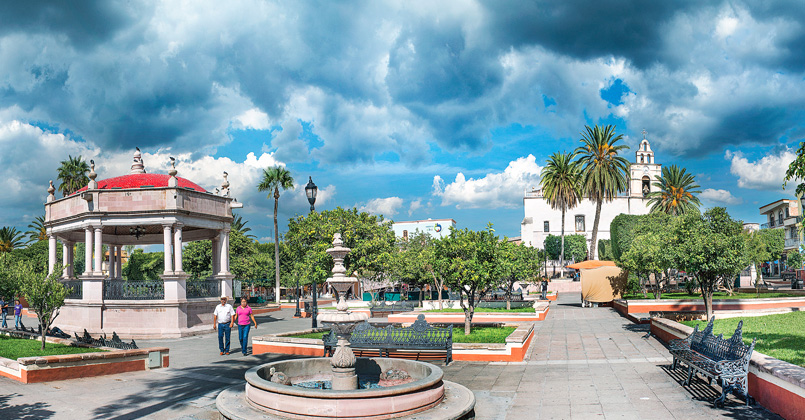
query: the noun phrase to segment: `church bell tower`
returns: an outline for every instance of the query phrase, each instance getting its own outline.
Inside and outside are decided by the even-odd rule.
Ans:
[[[646,198],[649,193],[657,189],[653,184],[661,174],[661,165],[655,163],[654,153],[651,149],[650,144],[646,137],[647,132],[642,130],[643,138],[635,154],[635,162],[630,165],[630,196],[634,198]]]

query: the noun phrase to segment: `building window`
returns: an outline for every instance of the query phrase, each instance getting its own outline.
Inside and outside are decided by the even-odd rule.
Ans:
[[[789,218],[790,216],[789,209],[787,206],[785,209],[785,218]]]
[[[783,224],[783,215],[781,210],[779,213],[778,211],[778,224],[781,225]]]
[[[544,232],[549,232],[549,221],[544,221]]]
[[[585,230],[585,216],[583,215],[576,215],[575,218],[575,227],[577,232],[584,232]]]
[[[647,197],[650,192],[650,178],[647,176],[643,176],[642,179],[642,193],[643,197]]]
[[[408,238],[408,232],[407,230],[403,230],[402,238],[405,240],[409,239]]]

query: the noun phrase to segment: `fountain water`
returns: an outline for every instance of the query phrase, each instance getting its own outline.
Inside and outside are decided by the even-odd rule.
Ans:
[[[349,345],[349,337],[357,324],[367,319],[365,314],[349,312],[344,293],[359,280],[345,275],[346,271],[343,262],[350,249],[343,246],[340,234],[335,234],[332,248],[325,251],[334,258],[333,276],[327,281],[338,293],[337,311],[324,311],[316,317],[322,324],[331,326],[338,338],[337,348],[331,358],[313,358],[273,362],[252,368],[245,373],[246,386],[239,385],[220,392],[215,404],[226,419],[355,419],[378,420],[384,419],[435,420],[473,419],[475,400],[473,392],[458,384],[443,380],[443,372],[439,367],[424,362],[386,358],[356,358]],[[364,389],[358,389],[359,377],[372,385]],[[318,387],[329,383],[330,389]]]

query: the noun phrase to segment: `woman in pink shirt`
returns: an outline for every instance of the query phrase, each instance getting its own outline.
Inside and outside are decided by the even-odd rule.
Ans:
[[[248,339],[251,323],[254,323],[254,327],[257,328],[257,324],[253,314],[252,308],[248,306],[246,298],[241,298],[241,305],[235,310],[236,314],[238,329],[238,335],[243,355],[247,355]]]

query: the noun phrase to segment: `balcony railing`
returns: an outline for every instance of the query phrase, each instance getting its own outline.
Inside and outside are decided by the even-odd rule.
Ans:
[[[71,280],[69,281],[65,281],[62,283],[67,290],[68,294],[64,297],[67,299],[83,299],[83,280]]]
[[[772,222],[768,222],[760,225],[760,228],[763,229],[774,228],[775,226],[776,225]]]
[[[799,248],[800,242],[798,238],[789,238],[785,239],[785,248]]]
[[[160,280],[158,281],[104,281],[104,299],[111,300],[159,300],[164,299],[164,282]]]
[[[220,288],[221,280],[199,280],[197,281],[188,281],[186,284],[186,298],[192,298],[220,297]]]

